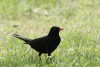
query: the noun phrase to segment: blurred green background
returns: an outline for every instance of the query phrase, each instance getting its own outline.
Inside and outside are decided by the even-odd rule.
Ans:
[[[100,67],[100,28],[100,1],[98,0],[0,0],[0,67]],[[60,32],[61,40],[62,40],[60,44],[56,50],[52,53],[52,62],[51,62],[47,59],[47,55],[44,55],[44,54],[41,56],[42,60],[40,63],[39,60],[38,54],[35,50],[30,48],[29,45],[25,44],[26,45],[23,44],[24,42],[16,38],[12,37],[12,34],[16,33],[22,36],[35,39],[36,38],[44,36],[48,34],[49,30],[52,26],[58,26],[64,28],[64,30]]]

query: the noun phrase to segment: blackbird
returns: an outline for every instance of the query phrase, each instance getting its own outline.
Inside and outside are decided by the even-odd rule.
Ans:
[[[13,36],[22,40],[26,42],[23,44],[28,44],[34,49],[38,52],[39,52],[39,55],[41,61],[41,54],[44,53],[48,53],[48,58],[52,59],[51,58],[51,53],[56,49],[59,44],[61,40],[60,36],[59,35],[60,30],[62,30],[64,29],[57,26],[53,26],[50,30],[48,35],[46,36],[35,39],[33,39],[25,38],[19,35],[15,34],[13,34]]]

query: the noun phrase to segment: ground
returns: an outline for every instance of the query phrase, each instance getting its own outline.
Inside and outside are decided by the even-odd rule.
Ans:
[[[98,0],[29,0],[0,0],[0,67],[100,67],[100,30],[99,32],[100,24],[100,1]],[[38,53],[33,49],[30,48],[29,45],[25,44],[23,44],[24,42],[20,40],[13,37],[12,34],[16,33],[16,34],[33,39],[47,35],[49,31],[52,26],[58,26],[64,29],[64,30],[60,32],[61,42],[57,49],[52,53],[52,62],[51,62],[47,59],[47,55],[43,54],[42,53],[41,59],[43,61],[39,61]]]

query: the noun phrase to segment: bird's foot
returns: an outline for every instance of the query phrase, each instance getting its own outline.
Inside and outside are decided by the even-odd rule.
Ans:
[[[51,58],[51,56],[47,56],[47,58]]]
[[[48,60],[49,58],[51,62],[52,61],[51,58],[51,56],[47,56]]]
[[[41,54],[39,57],[41,61]]]

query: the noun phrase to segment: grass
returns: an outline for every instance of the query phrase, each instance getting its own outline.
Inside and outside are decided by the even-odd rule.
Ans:
[[[100,1],[98,0],[83,0],[85,1],[79,0],[47,0],[39,0],[41,1],[33,0],[29,0],[31,1],[25,0],[8,0],[0,0],[0,67],[100,67],[100,34],[99,30],[100,26],[100,19],[99,21],[100,15],[100,10],[99,5],[100,7]],[[23,44],[24,42],[11,36],[11,35],[15,33],[25,37],[32,38],[36,38],[44,36],[48,33],[50,28],[55,25],[56,26],[58,26],[64,28],[64,30],[60,32],[61,40],[62,40],[60,44],[56,50],[52,53],[52,62],[49,62],[48,58],[47,60],[47,55],[42,54],[42,60],[43,61],[39,62],[38,54],[35,50],[31,49],[28,48],[30,48],[29,45],[25,44],[26,45]]]

